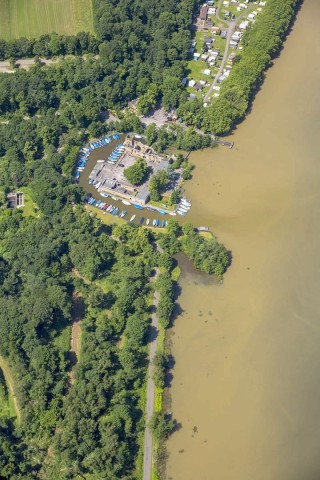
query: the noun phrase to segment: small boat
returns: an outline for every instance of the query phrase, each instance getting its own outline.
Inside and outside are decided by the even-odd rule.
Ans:
[[[158,219],[156,219],[156,227],[158,227],[160,223]]]
[[[99,192],[101,196],[105,197],[106,199],[109,195],[107,193],[103,192]]]
[[[153,226],[156,226],[156,220],[154,218],[153,222]]]
[[[111,198],[116,201],[118,201],[118,198],[113,196]]]
[[[188,213],[189,209],[187,209],[183,207],[179,206],[177,210],[179,211],[179,210],[184,212],[187,213]]]
[[[160,214],[165,215],[166,213],[164,210],[158,209],[158,211]]]
[[[103,160],[99,159],[101,160],[97,160],[97,163],[103,163],[105,161]]]
[[[116,216],[119,210],[118,208],[115,208],[113,212],[111,213],[115,216]]]
[[[114,134],[113,137],[116,141],[117,140],[120,138],[118,134]]]
[[[107,209],[109,206],[109,204],[105,204],[104,209],[104,210],[108,210]]]
[[[136,217],[136,215],[132,215],[131,219],[130,217],[130,222],[132,222]]]
[[[149,217],[146,221],[146,225],[149,225],[150,221]]]
[[[76,172],[75,177],[77,179],[81,178],[80,177],[80,172]]]
[[[183,216],[187,215],[186,214],[186,212],[180,211],[178,209],[177,213]]]
[[[189,202],[185,200],[182,199],[180,203],[183,205],[185,205],[191,207],[191,202]]]
[[[107,213],[108,212],[112,211],[110,210],[113,209],[113,205],[112,207],[111,203],[107,209]]]
[[[125,200],[122,200],[122,203],[126,205],[131,205],[131,203]]]
[[[164,219],[162,222],[162,227],[166,227],[167,223]]]
[[[97,208],[99,206],[102,201],[100,200],[98,200],[95,205]]]
[[[169,215],[174,216],[176,216],[176,212],[169,212]]]
[[[140,225],[142,225],[144,221],[144,217],[141,217],[140,221],[139,222]]]
[[[133,206],[137,209],[142,210],[143,208],[141,205],[137,204],[133,204]]]
[[[123,210],[120,215],[120,218],[123,218],[126,214],[127,213],[126,210]]]

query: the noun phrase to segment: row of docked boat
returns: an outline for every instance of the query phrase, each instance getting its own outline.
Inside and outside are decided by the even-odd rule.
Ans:
[[[120,208],[111,204],[103,202],[102,200],[98,200],[93,197],[88,196],[87,200],[87,204],[88,204],[102,210],[104,214],[109,213],[113,215],[118,217],[123,218],[127,215],[127,211]],[[152,220],[152,226],[163,228],[167,226],[167,221],[163,220],[163,221],[156,219]],[[141,217],[138,221],[139,224],[149,226],[151,222],[148,217],[145,221],[144,217]],[[135,214],[130,217],[129,222],[133,222],[136,218]],[[118,200],[114,197],[109,197],[116,200]]]
[[[119,140],[120,138],[119,134],[114,134],[112,137],[108,136],[97,141],[90,143],[87,147],[83,147],[80,151],[79,157],[77,162],[75,176],[76,179],[79,179],[81,173],[84,169],[89,156],[92,151],[96,149],[107,145],[113,141],[113,139],[115,140]]]
[[[115,164],[119,159],[121,157],[125,150],[125,147],[123,147],[123,144],[119,144],[113,151],[109,157],[108,158],[107,163],[111,164]]]
[[[182,198],[176,210],[176,212],[180,215],[185,216],[189,211],[191,207],[191,201],[188,199]]]

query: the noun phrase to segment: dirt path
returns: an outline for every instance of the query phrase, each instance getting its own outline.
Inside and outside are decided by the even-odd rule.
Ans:
[[[71,346],[70,350],[71,364],[72,368],[70,374],[70,380],[71,386],[74,382],[74,366],[78,363],[81,347],[81,321],[83,310],[83,303],[81,298],[78,293],[75,293],[73,297],[73,319],[71,335]]]
[[[155,290],[153,302],[153,311],[151,319],[151,335],[149,355],[148,380],[147,385],[147,398],[145,418],[146,424],[145,430],[144,451],[143,476],[143,480],[151,480],[152,460],[152,433],[149,427],[149,423],[154,412],[155,390],[155,385],[153,379],[154,364],[153,364],[155,355],[157,350],[158,328],[157,308],[160,297],[159,293]],[[154,278],[154,283],[157,279],[160,271],[156,268],[156,274]]]
[[[14,391],[14,381],[9,367],[5,359],[1,356],[0,357],[0,368],[3,372],[7,385],[8,388],[12,396],[15,410],[17,418],[18,423],[22,422],[21,421],[21,414],[19,409],[18,404],[17,398]]]

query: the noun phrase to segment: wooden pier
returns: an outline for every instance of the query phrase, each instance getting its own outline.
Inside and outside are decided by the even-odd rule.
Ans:
[[[199,227],[195,227],[195,231],[200,232],[205,232],[209,231],[209,227],[207,226],[201,226]]]
[[[216,143],[220,145],[226,146],[231,149],[232,147],[233,149],[234,143],[234,142],[225,141],[217,140],[216,139]]]

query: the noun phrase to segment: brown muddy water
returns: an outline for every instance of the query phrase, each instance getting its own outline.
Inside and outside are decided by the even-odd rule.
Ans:
[[[223,243],[232,251],[233,261],[222,286],[216,284],[184,267],[181,281],[182,291],[178,301],[182,310],[172,329],[172,351],[175,361],[171,391],[173,416],[181,424],[181,428],[167,442],[168,455],[166,478],[176,480],[320,480],[320,181],[320,148],[319,144],[320,104],[319,86],[320,82],[320,0],[305,0],[291,34],[280,57],[268,74],[262,89],[256,99],[251,113],[234,134],[235,147],[232,151],[222,147],[217,150],[200,152],[190,157],[196,166],[193,179],[187,186],[187,196],[194,200],[189,220],[198,225],[209,225]]]

